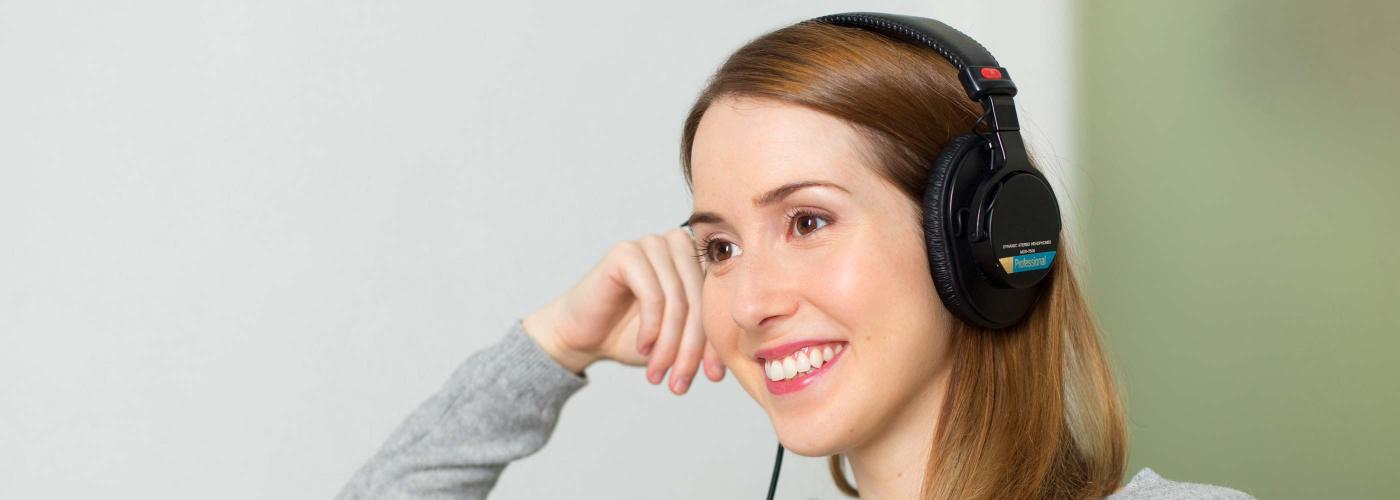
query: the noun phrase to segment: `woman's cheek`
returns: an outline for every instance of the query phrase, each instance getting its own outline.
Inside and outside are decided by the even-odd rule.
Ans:
[[[725,365],[733,371],[735,367],[740,367],[744,357],[740,351],[738,343],[739,332],[733,321],[729,320],[729,308],[727,303],[723,302],[717,287],[707,286],[703,289],[701,306],[702,314],[702,328],[709,343],[713,345]]]
[[[808,282],[804,288],[807,292],[807,299],[821,310],[822,314],[842,327],[851,328],[856,326],[853,322],[872,311],[864,305],[873,299],[878,299],[879,290],[869,290],[868,284],[873,273],[879,273],[880,269],[867,269],[858,257],[847,250],[833,248],[822,253],[812,266],[813,272],[808,274]]]
[[[722,356],[728,356],[728,351],[735,340],[734,334],[722,320],[727,313],[727,304],[723,303],[719,288],[711,283],[706,283],[702,288],[701,304],[702,328],[708,340],[712,343]],[[729,358],[725,357],[724,361],[728,362]]]
[[[740,338],[744,333],[730,317],[730,305],[727,299],[728,290],[722,290],[720,286],[707,283],[702,292],[702,326],[708,341],[712,343],[726,367],[744,390],[762,407],[763,382],[764,376],[759,369],[759,365],[748,358],[740,348]]]

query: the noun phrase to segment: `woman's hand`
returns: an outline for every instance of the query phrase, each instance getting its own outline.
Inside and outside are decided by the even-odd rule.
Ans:
[[[725,367],[702,331],[700,311],[703,271],[695,257],[693,240],[687,231],[677,228],[662,235],[650,234],[638,240],[620,242],[573,288],[523,319],[523,328],[548,353],[563,366],[578,373],[598,359],[609,359],[633,366],[647,365],[647,380],[656,385],[663,379],[668,368],[671,374],[669,386],[675,394],[685,394],[703,357],[707,377],[717,382],[723,378]]]

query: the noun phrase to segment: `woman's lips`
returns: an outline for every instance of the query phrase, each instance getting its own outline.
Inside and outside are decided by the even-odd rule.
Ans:
[[[765,375],[766,386],[773,395],[783,395],[804,389],[826,374],[841,358],[849,350],[849,346],[842,342],[843,349],[836,351],[831,359],[826,361],[819,367],[790,379],[786,379],[775,381]],[[760,368],[765,370],[767,360],[760,360]]]
[[[777,346],[760,350],[755,353],[755,357],[761,361],[775,359],[781,359],[805,347],[840,342],[839,340],[819,339],[809,339],[807,340],[796,341]]]

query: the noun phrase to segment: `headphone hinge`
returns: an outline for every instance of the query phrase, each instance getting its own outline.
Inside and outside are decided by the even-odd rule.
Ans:
[[[982,102],[989,114],[992,136],[989,144],[993,151],[992,164],[990,170],[994,171],[999,170],[1006,165],[1008,158],[1017,158],[1025,155],[1025,148],[1019,133],[1019,124],[1014,104],[1010,96],[986,96]]]

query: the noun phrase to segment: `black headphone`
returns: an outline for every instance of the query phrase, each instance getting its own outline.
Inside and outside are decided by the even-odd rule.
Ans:
[[[978,124],[989,120],[990,132],[971,131],[954,139],[944,148],[930,170],[923,197],[923,228],[931,273],[940,298],[948,310],[964,322],[987,329],[1002,329],[1018,323],[1032,308],[1051,269],[1060,237],[1061,221],[1057,199],[1048,181],[1030,162],[1021,137],[1013,100],[1017,90],[1008,73],[980,43],[942,22],[922,17],[870,12],[854,12],[822,16],[808,21],[860,28],[934,50],[958,68],[960,81],[969,98],[982,104],[985,113]],[[784,450],[780,442],[767,498],[773,499]]]
[[[826,15],[811,21],[858,28],[933,49],[956,67],[967,97],[982,104],[992,131],[985,133],[974,132],[957,137],[944,148],[930,170],[923,198],[923,223],[928,259],[936,288],[946,308],[966,323],[989,329],[1001,329],[1018,323],[1034,305],[1055,257],[1061,225],[1057,199],[1048,181],[1029,161],[1020,133],[1013,98],[1017,90],[1005,68],[977,41],[937,20],[919,17],[867,12]]]

